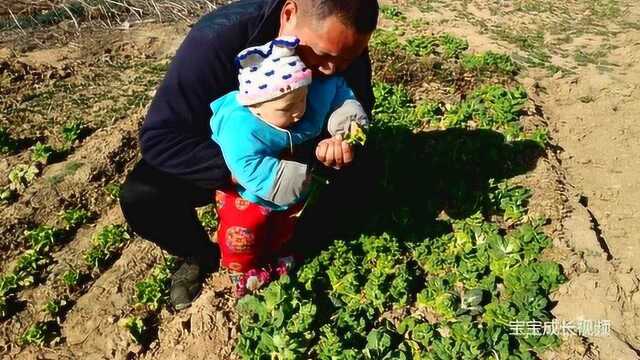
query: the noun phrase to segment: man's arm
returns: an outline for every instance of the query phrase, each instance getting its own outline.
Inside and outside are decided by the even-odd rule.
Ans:
[[[146,162],[160,170],[188,180],[204,188],[217,188],[229,182],[230,174],[222,156],[220,148],[210,138],[209,120],[211,116],[210,102],[237,87],[237,70],[234,63],[235,56],[246,44],[251,26],[247,26],[247,16],[254,16],[253,7],[262,6],[258,1],[248,2],[244,1],[232,4],[221,8],[203,18],[191,30],[178,50],[166,75],[154,98],[140,132],[140,143],[142,155]]]
[[[373,93],[371,77],[371,65],[368,51],[366,51],[353,62],[349,68],[343,74],[345,79],[367,114],[370,119],[375,101]],[[315,152],[317,159],[327,167],[340,168],[351,163],[354,157],[354,148],[342,140],[342,136],[338,135],[331,138],[322,140],[318,145]]]

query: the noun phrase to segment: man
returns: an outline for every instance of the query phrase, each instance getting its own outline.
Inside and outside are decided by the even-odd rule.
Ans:
[[[214,190],[229,185],[231,175],[224,162],[220,149],[211,139],[209,103],[221,96],[238,88],[235,56],[243,49],[265,43],[279,36],[297,36],[300,40],[299,55],[317,77],[342,73],[369,115],[373,105],[371,82],[371,66],[366,49],[369,39],[377,24],[378,5],[376,0],[239,0],[204,16],[191,30],[178,50],[166,76],[156,94],[140,132],[142,159],[128,176],[121,193],[121,206],[126,220],[135,232],[185,261],[172,278],[171,301],[176,309],[187,307],[198,292],[203,274],[216,270],[219,259],[219,250],[199,223],[195,208],[212,203]],[[311,212],[328,222],[342,217],[339,210],[348,211],[338,200],[345,195],[339,191],[341,178],[347,178],[345,171],[355,173],[354,167],[346,167],[354,160],[355,150],[340,138],[325,138],[310,147],[312,155],[329,169],[345,167],[327,195]],[[313,215],[307,215],[311,220],[302,221],[308,229],[333,227],[333,223],[318,224]],[[301,246],[313,246],[309,229],[308,234],[299,236],[309,242]]]

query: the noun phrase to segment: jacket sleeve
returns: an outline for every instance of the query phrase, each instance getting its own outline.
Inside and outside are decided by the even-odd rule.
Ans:
[[[307,190],[309,171],[308,165],[299,162],[279,159],[268,154],[265,143],[258,134],[246,128],[233,127],[218,132],[216,139],[224,153],[224,158],[237,182],[250,193],[279,206],[289,206],[296,203],[303,197]]]
[[[369,119],[361,104],[356,100],[355,95],[343,79],[339,77],[336,84],[336,93],[332,102],[331,107],[332,112],[327,123],[327,130],[332,136],[339,135],[343,136],[348,133],[352,122],[356,122],[362,127],[366,128],[369,124]]]

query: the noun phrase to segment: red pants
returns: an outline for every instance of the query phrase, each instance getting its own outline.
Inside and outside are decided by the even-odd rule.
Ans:
[[[298,218],[294,215],[298,213],[303,206],[303,202],[294,206],[285,211],[276,211],[258,204],[250,202],[240,197],[235,189],[216,190],[215,198],[219,224],[216,232],[216,236],[222,255],[222,266],[234,271],[243,272],[266,265],[275,261],[277,257],[291,255],[286,253],[286,246],[293,236],[294,229]]]

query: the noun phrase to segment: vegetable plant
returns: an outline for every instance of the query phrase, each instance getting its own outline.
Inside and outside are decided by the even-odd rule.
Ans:
[[[70,290],[75,288],[79,285],[81,280],[82,274],[81,272],[75,269],[70,269],[66,271],[61,275],[61,282]]]
[[[67,300],[65,299],[52,299],[46,302],[44,306],[44,310],[51,318],[55,319],[61,316],[62,313],[67,305]]]
[[[124,318],[119,321],[119,325],[125,328],[129,333],[132,339],[137,343],[141,343],[144,336],[147,330],[147,328],[142,318],[135,316],[131,316]]]
[[[27,345],[32,345],[43,346],[47,337],[48,331],[47,324],[44,322],[37,322],[28,328],[25,332],[21,338],[22,344]]]
[[[78,140],[84,128],[83,124],[80,120],[75,120],[65,123],[61,130],[61,134],[66,147],[68,148],[72,146],[75,141]]]
[[[119,183],[115,182],[108,184],[104,189],[107,194],[113,199],[115,200],[119,199],[120,195],[121,187]]]
[[[31,183],[39,173],[39,169],[33,165],[27,164],[17,164],[9,173],[9,177],[10,183],[9,188],[17,192],[23,192]]]
[[[212,206],[208,206],[198,211],[198,215],[200,222],[204,228],[208,231],[215,231],[218,225],[218,221],[217,216],[213,207]]]
[[[45,165],[49,163],[51,156],[54,156],[55,150],[49,145],[38,142],[31,148],[32,153],[31,158],[33,162]]]
[[[43,254],[47,254],[56,243],[62,234],[59,230],[49,226],[40,226],[36,228],[31,230],[25,231],[25,237],[29,244],[31,249],[38,253]]]
[[[155,267],[152,271],[151,275],[140,283],[136,284],[136,292],[135,297],[136,305],[145,307],[151,310],[158,310],[161,306],[167,302],[169,294],[169,289],[171,272],[175,269],[175,258],[171,257],[165,260],[163,264]]]
[[[465,51],[469,48],[469,44],[466,40],[459,38],[451,34],[445,33],[439,36],[438,42],[442,52],[443,57],[447,59],[450,58],[457,58]]]
[[[404,16],[400,10],[397,7],[393,6],[385,5],[381,5],[380,7],[380,11],[383,16],[387,18],[395,20],[399,20],[404,18]]]
[[[66,210],[61,213],[61,218],[65,225],[65,229],[68,230],[74,229],[78,227],[87,223],[91,216],[91,213],[86,210],[79,208],[72,209]]]
[[[509,55],[492,52],[493,51],[488,51],[488,52],[476,54],[464,54],[461,60],[461,64],[465,70],[483,73],[494,73],[496,72],[506,74],[516,74],[519,68]]]
[[[92,241],[92,246],[84,255],[85,262],[92,268],[97,269],[101,268],[107,264],[123,246],[130,237],[125,227],[121,225],[109,225],[104,228],[98,233],[94,237]]]

